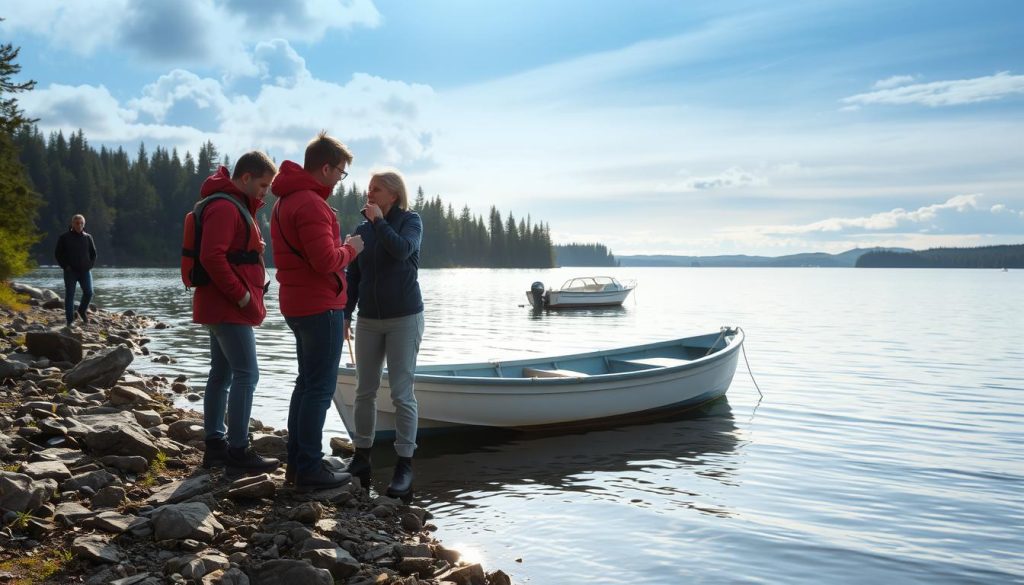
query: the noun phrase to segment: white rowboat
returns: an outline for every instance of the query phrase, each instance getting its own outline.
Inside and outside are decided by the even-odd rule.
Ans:
[[[741,328],[723,328],[718,332],[650,344],[571,355],[463,364],[423,365],[416,369],[415,384],[421,432],[467,426],[557,430],[606,425],[660,418],[711,401],[725,394],[733,378],[744,337]],[[354,429],[355,369],[340,367],[334,401],[347,428]],[[394,436],[394,409],[389,397],[388,375],[385,369],[378,397],[377,436]]]

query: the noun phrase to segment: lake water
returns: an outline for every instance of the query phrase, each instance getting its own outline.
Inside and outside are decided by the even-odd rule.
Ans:
[[[619,268],[613,269],[494,270],[466,269],[420,271],[427,309],[422,364],[572,352],[680,337],[733,325],[744,327],[750,366],[765,396],[761,401],[742,360],[726,399],[678,420],[560,436],[493,434],[423,439],[416,460],[418,500],[435,514],[440,539],[524,584],[731,583],[1024,583],[1024,287],[1024,271],[815,269]],[[110,310],[134,309],[173,326],[151,332],[150,350],[179,359],[168,367],[139,356],[133,368],[149,373],[186,373],[200,386],[206,373],[207,336],[190,322],[190,300],[174,270],[102,269],[95,271],[96,304]],[[639,287],[622,309],[534,314],[523,295],[534,279],[555,287],[569,276],[602,273],[639,280]],[[263,369],[253,416],[283,428],[294,371],[293,338],[276,309],[276,286],[269,297],[269,317],[256,336]],[[59,289],[56,269],[40,269],[21,281]],[[331,411],[327,435],[345,435],[339,416]],[[389,445],[377,447],[374,458],[389,465]],[[377,484],[385,481],[390,469],[380,469]]]

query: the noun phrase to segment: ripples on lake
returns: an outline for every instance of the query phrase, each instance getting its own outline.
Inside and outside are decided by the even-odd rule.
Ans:
[[[422,364],[581,351],[672,338],[739,324],[747,333],[746,349],[765,398],[761,403],[742,362],[726,399],[678,420],[560,436],[489,433],[422,439],[416,463],[419,498],[434,513],[442,540],[475,556],[489,569],[502,568],[518,582],[542,584],[919,582],[1024,582],[1024,368],[1024,318],[1018,306],[1024,294],[1023,271],[800,269],[619,269],[596,270],[641,283],[622,309],[532,313],[523,294],[535,279],[552,286],[594,269],[518,270],[421,270],[427,310]],[[173,270],[96,270],[96,304],[111,310],[135,309],[173,325],[169,330],[151,332],[151,351],[173,355],[180,363],[165,367],[140,357],[134,367],[150,373],[186,373],[200,385],[207,369],[207,336],[190,322],[190,301]],[[277,311],[275,286],[268,301],[269,317],[257,334],[262,371],[253,415],[274,427],[283,427],[295,369],[292,336]],[[23,281],[59,289],[59,272],[42,268]],[[339,416],[330,412],[328,434],[345,434]],[[389,466],[393,456],[386,444],[374,452],[375,460]]]

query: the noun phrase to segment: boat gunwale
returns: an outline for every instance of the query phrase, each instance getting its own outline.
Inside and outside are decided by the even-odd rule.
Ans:
[[[674,374],[688,370],[709,366],[739,350],[745,338],[742,328],[731,327],[719,335],[723,338],[732,334],[732,339],[722,349],[696,359],[672,366],[658,367],[633,371],[568,377],[486,377],[431,374],[429,370],[415,373],[413,382],[435,384],[501,386],[554,386],[592,384],[626,381],[636,378],[649,378],[666,374]],[[522,359],[507,361],[493,361],[458,364],[438,364],[421,366],[426,369],[448,370],[515,367],[546,361],[566,361],[599,357],[611,357],[615,355],[678,345],[687,340],[714,335],[706,334],[608,350],[599,350],[585,353]],[[355,368],[341,367],[337,376],[355,377]],[[385,370],[383,378],[389,377]]]

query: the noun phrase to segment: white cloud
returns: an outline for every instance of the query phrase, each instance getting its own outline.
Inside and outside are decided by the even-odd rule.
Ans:
[[[772,225],[755,227],[752,231],[769,236],[782,236],[799,235],[880,232],[903,233],[912,232],[940,234],[945,233],[962,233],[966,230],[972,230],[978,233],[1011,233],[1024,234],[1024,223],[1011,218],[999,218],[1007,208],[1000,203],[986,209],[979,204],[980,194],[964,194],[951,197],[947,201],[910,210],[899,208],[862,217],[836,217],[799,225]]]
[[[896,86],[843,98],[842,103],[850,105],[891,104],[918,104],[935,107],[959,105],[997,100],[1018,94],[1024,94],[1024,75],[1012,75],[1008,72],[1000,72],[993,75],[970,79],[930,82]]]
[[[731,167],[720,173],[706,176],[690,176],[678,181],[660,184],[654,189],[658,192],[688,192],[723,189],[746,186],[761,185],[766,183],[766,179],[737,167]]]
[[[124,51],[148,64],[164,63],[179,67],[216,67],[229,74],[257,73],[246,52],[253,39],[281,37],[287,40],[306,43],[320,41],[329,31],[380,26],[381,16],[371,0],[267,0],[251,1],[231,0],[152,0],[142,3],[119,0],[99,2],[69,2],[62,0],[34,0],[23,3],[0,24],[0,30],[10,34],[23,30],[41,36],[56,47],[87,56],[106,49],[120,53]]]
[[[143,87],[143,96],[128,101],[127,108],[136,112],[150,116],[157,123],[168,122],[182,126],[187,125],[206,130],[214,130],[225,113],[231,106],[231,102],[224,93],[221,84],[216,79],[202,78],[191,72],[178,69],[160,77],[156,82]]]
[[[872,86],[876,89],[886,89],[904,85],[914,81],[917,76],[907,75],[897,75],[874,82],[876,83]]]

